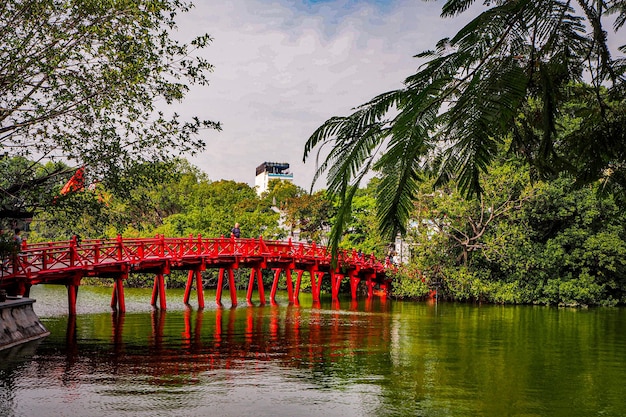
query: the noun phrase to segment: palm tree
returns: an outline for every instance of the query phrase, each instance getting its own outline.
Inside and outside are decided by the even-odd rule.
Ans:
[[[350,214],[351,201],[362,179],[373,169],[381,179],[377,194],[377,212],[381,232],[388,237],[404,232],[420,180],[427,175],[435,175],[439,183],[455,178],[465,196],[470,197],[481,194],[480,174],[486,172],[498,149],[509,137],[510,150],[524,156],[537,176],[548,176],[567,171],[586,181],[602,178],[619,182],[626,163],[625,58],[613,59],[604,20],[611,17],[616,34],[626,21],[626,1],[485,0],[486,9],[451,38],[441,39],[434,49],[416,56],[427,60],[417,72],[406,79],[403,88],[385,93],[356,108],[352,115],[330,118],[312,134],[305,145],[304,161],[316,152],[318,157],[325,144],[332,148],[317,168],[314,180],[327,173],[328,191],[341,198],[341,209],[331,235],[331,245],[336,248],[341,238],[343,227]],[[562,129],[558,122],[570,110],[563,105],[574,96],[582,103],[571,116],[581,118],[576,128]],[[448,0],[442,8],[442,18],[458,15],[473,5],[474,0]]]

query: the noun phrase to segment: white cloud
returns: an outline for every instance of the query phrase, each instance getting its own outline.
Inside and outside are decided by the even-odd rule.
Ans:
[[[383,92],[401,87],[402,80],[414,72],[420,63],[412,55],[433,47],[437,40],[457,32],[439,17],[441,4],[437,2],[394,1],[382,8],[358,2],[333,1],[311,6],[296,6],[294,1],[236,0],[225,2],[209,2],[197,0],[196,8],[180,20],[180,36],[190,39],[200,33],[209,33],[215,41],[202,53],[216,69],[209,77],[211,86],[193,89],[178,111],[184,116],[197,115],[202,118],[219,121],[223,124],[223,132],[208,131],[202,134],[207,144],[206,152],[189,160],[208,174],[211,180],[229,179],[254,185],[255,167],[265,161],[289,162],[294,176],[294,183],[306,189],[310,187],[315,168],[313,158],[303,164],[302,159],[305,142],[315,129],[331,116],[348,114],[352,108]],[[321,181],[315,188],[326,188]]]

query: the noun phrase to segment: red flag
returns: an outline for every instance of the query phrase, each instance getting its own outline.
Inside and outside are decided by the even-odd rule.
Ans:
[[[80,167],[75,173],[66,184],[65,184],[60,193],[62,196],[70,192],[81,191],[84,187],[84,167]]]

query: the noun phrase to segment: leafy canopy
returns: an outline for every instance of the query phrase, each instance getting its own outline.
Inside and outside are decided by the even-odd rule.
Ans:
[[[176,155],[195,152],[203,148],[204,142],[198,135],[202,129],[220,129],[219,123],[194,117],[183,121],[177,113],[167,109],[184,98],[191,84],[207,85],[206,73],[213,67],[196,54],[197,50],[206,47],[211,40],[207,34],[201,35],[186,43],[176,40],[176,19],[179,13],[190,11],[192,4],[179,0],[77,1],[45,0],[6,0],[0,8],[0,134],[1,158],[20,156],[33,160],[50,161],[62,160],[71,165],[86,166],[88,177],[101,179],[110,187],[122,188],[118,182],[122,173],[143,162],[165,161]],[[70,175],[66,166],[35,175],[32,170],[24,170],[11,183],[3,182],[0,191],[0,207],[18,212],[27,209],[24,194],[37,192],[32,183],[43,179]]]
[[[493,0],[485,2],[481,13],[452,37],[440,40],[434,49],[416,55],[425,62],[416,73],[406,78],[403,88],[381,94],[359,107],[350,115],[333,117],[317,129],[307,141],[304,151],[305,161],[326,144],[332,148],[317,169],[315,180],[327,173],[328,191],[340,197],[341,205],[331,236],[332,247],[337,247],[359,183],[371,169],[381,177],[377,193],[377,216],[382,234],[389,238],[400,232],[404,234],[420,182],[429,175],[436,178],[435,186],[454,178],[466,198],[483,193],[480,177],[494,159],[499,146],[512,137],[510,149],[524,157],[539,178],[565,171],[588,181],[611,174],[610,181],[621,181],[626,161],[625,142],[626,113],[624,104],[626,60],[612,57],[606,25],[607,18],[613,19],[613,29],[618,32],[626,20],[626,1]],[[572,85],[585,83],[585,110],[592,117],[582,118],[577,128],[565,130],[556,122],[572,92]],[[455,16],[468,10],[476,1],[450,0],[443,5],[442,17]],[[582,157],[587,149],[595,149],[594,157],[584,162]],[[573,154],[571,144],[578,146]]]

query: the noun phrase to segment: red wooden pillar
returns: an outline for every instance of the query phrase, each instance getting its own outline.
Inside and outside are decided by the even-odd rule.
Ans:
[[[261,267],[256,266],[251,269],[250,278],[247,293],[247,297],[246,299],[249,305],[252,303],[252,294],[254,286],[255,275],[256,275],[259,295],[261,305],[266,303],[263,284],[261,271]]]
[[[205,306],[204,299],[203,286],[201,269],[197,269],[195,270],[196,280],[196,287],[198,304],[198,308],[203,310]]]
[[[27,298],[30,297],[30,290],[32,286],[30,283],[22,283],[22,287],[19,290],[22,296]]]
[[[309,269],[308,273],[309,271],[311,282],[311,291],[313,302],[319,302],[319,295],[317,289],[317,272],[315,267],[310,269]]]
[[[192,287],[194,274],[194,270],[189,270],[188,272],[188,276],[185,289],[184,298],[184,304],[189,304],[190,295]]]
[[[28,297],[26,289],[27,285],[24,279],[19,279],[17,283],[16,294],[17,295],[21,297]]]
[[[151,299],[151,306],[156,307],[156,303],[158,298],[159,285],[158,280],[158,276],[155,276],[153,287],[153,289]]]
[[[161,309],[164,310],[168,307],[166,307],[165,284],[164,275],[161,271],[155,277],[155,281],[154,283],[151,304],[154,307],[156,307],[156,301],[158,297]]]
[[[248,304],[251,304],[251,299],[253,290],[255,274],[255,270],[253,267],[250,271],[250,277],[248,286],[247,291],[246,300]]]
[[[331,271],[331,286],[332,300],[334,301],[338,300],[338,296],[341,284],[341,280],[343,279],[344,275],[333,271]]]
[[[237,302],[236,287],[233,268],[228,268],[229,280],[229,288],[231,300],[231,306],[234,307],[237,305]]]
[[[266,302],[263,283],[262,276],[261,268],[257,266],[256,271],[257,269],[257,281],[260,300],[261,305],[266,303]]]
[[[76,316],[77,312],[76,306],[78,287],[73,281],[72,283],[66,284],[68,295],[68,305],[69,315],[72,316]]]
[[[115,278],[113,288],[111,302],[111,308],[115,311],[119,311],[121,314],[126,312],[125,306],[125,302],[123,282],[124,276],[119,276]]]
[[[351,290],[352,300],[356,300],[357,298],[357,294],[358,286],[360,282],[360,278],[358,275],[358,271],[356,270],[351,270],[349,274],[350,278],[350,282]]]
[[[299,295],[301,283],[302,276],[304,272],[304,270],[297,270],[297,275],[295,287],[294,292],[294,302],[297,302],[299,299]]]
[[[286,281],[288,296],[289,303],[293,303],[294,301],[293,284],[291,274],[291,268],[289,267],[287,268],[286,269]]]
[[[197,296],[198,302],[198,308],[203,310],[204,306],[204,302],[203,287],[201,276],[201,269],[199,267],[188,271],[188,276],[185,290],[184,299],[184,303],[188,305],[190,297],[191,290],[193,285],[194,277],[195,276]]]
[[[117,290],[117,280],[114,280],[111,298],[110,307],[115,311],[117,311],[117,295],[118,297]]]
[[[165,284],[164,274],[160,273],[162,274],[159,274],[159,295],[160,307],[163,311],[167,308],[166,305]]]
[[[220,268],[218,275],[218,281],[216,291],[216,304],[219,306],[223,305],[222,304],[221,300],[223,287],[223,281],[225,268]]]
[[[276,304],[275,296],[277,291],[278,283],[282,269],[280,268],[274,268],[275,273],[274,274],[274,278],[271,290],[270,297],[270,301],[272,304]]]
[[[324,274],[324,272],[317,271],[317,266],[315,266],[311,268],[310,267],[309,271],[311,278],[311,287],[313,302],[320,302],[321,285],[321,281]]]

